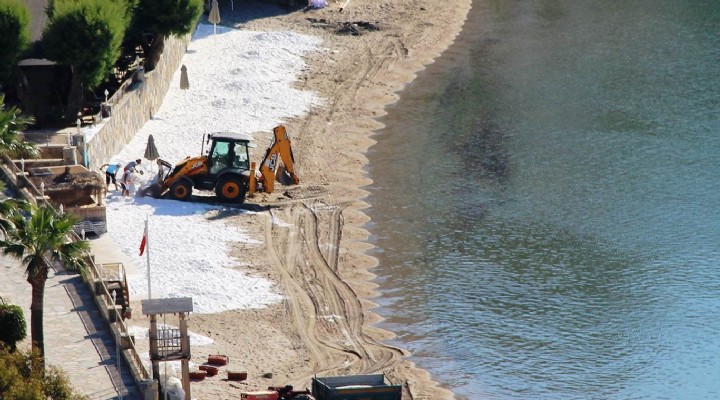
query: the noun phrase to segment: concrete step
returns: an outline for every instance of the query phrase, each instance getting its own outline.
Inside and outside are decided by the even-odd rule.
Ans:
[[[40,145],[36,147],[40,152],[40,158],[42,159],[63,158],[63,150],[68,146],[65,144],[51,144],[47,145]]]
[[[38,145],[44,145],[51,144],[66,145],[68,141],[68,134],[72,136],[77,133],[77,128],[67,128],[60,130],[48,130],[28,131],[24,132],[24,137],[25,141],[37,144]]]

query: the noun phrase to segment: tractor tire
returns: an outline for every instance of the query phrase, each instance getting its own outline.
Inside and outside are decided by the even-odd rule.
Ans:
[[[176,200],[184,201],[189,199],[192,194],[192,184],[188,180],[182,179],[170,186],[170,197]]]
[[[225,177],[220,179],[220,180],[216,186],[216,196],[224,201],[238,203],[243,203],[245,199],[246,193],[245,185],[243,183],[239,178],[231,177]]]

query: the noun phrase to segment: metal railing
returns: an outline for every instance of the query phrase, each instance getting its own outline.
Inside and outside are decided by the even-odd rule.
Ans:
[[[86,271],[89,275],[85,280],[88,285],[95,284],[92,282],[100,282],[100,293],[96,292],[97,287],[91,288],[96,298],[102,300],[99,306],[109,311],[113,316],[108,318],[111,324],[116,324],[117,330],[117,336],[114,338],[116,342],[121,341],[123,336],[128,337],[126,348],[126,361],[134,366],[133,370],[137,372],[138,377],[135,377],[136,373],[133,373],[135,380],[145,380],[151,378],[141,359],[129,332],[122,315],[115,303],[113,296],[108,289],[103,276],[92,258],[88,256],[86,260],[88,265]],[[80,240],[81,240],[74,232],[70,234]],[[113,332],[114,337],[116,332]],[[123,266],[119,264],[124,270]]]
[[[97,305],[111,327],[117,327],[113,330],[113,338],[118,344],[124,336],[128,338],[123,355],[133,371],[133,378],[137,384],[142,380],[150,379],[150,375],[143,363],[120,313],[114,302],[111,294],[91,254],[87,254],[85,258],[87,267],[82,274],[84,281],[94,295]],[[0,170],[19,195],[31,203],[46,205],[52,207],[47,198],[30,180],[24,177],[21,184],[17,176],[23,173],[5,153],[1,155],[2,164]],[[71,241],[77,241],[84,240],[72,230],[68,235]],[[123,267],[123,277],[125,276]]]
[[[5,154],[2,154],[2,160],[5,166],[10,170],[10,174],[4,173],[15,187],[20,195],[21,195],[28,201],[38,205],[38,197],[40,197],[42,202],[49,205],[41,193],[41,191],[33,184],[31,180],[24,176],[24,171],[17,167],[14,161]],[[21,183],[17,176],[23,174],[23,182]],[[24,189],[30,193],[26,193],[22,190]]]

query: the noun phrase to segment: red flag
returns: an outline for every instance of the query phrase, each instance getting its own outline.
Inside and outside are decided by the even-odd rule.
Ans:
[[[147,232],[144,232],[141,242],[139,250],[139,255],[142,256],[144,252],[146,246],[147,240]]]

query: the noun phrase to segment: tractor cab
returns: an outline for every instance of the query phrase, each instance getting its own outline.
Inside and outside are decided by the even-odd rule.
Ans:
[[[208,135],[207,143],[211,143],[205,162],[206,173],[197,175],[192,184],[198,189],[209,190],[214,190],[219,198],[227,201],[236,202],[244,201],[251,175],[251,165],[249,155],[249,148],[256,146],[251,143],[252,137],[248,135],[237,133],[223,132]]]
[[[216,181],[218,177],[227,173],[241,174],[243,172],[250,170],[249,147],[256,147],[251,142],[252,138],[248,135],[236,133],[230,133],[225,132],[208,135],[207,141],[212,143],[208,155],[208,172],[207,181]]]

